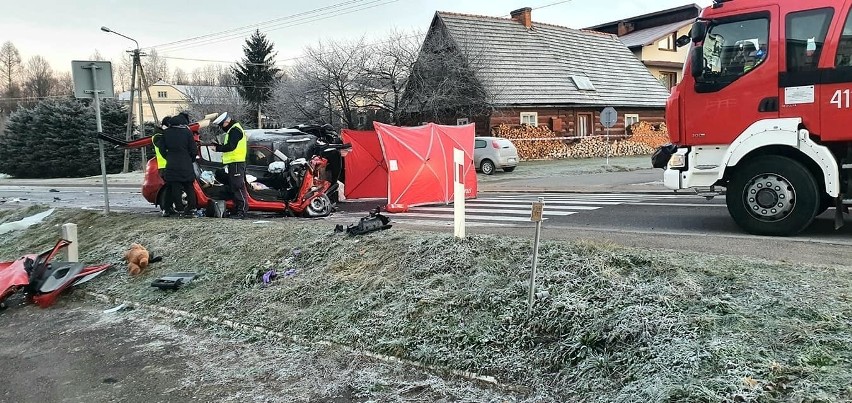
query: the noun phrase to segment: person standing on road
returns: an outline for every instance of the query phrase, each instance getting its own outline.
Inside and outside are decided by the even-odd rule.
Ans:
[[[193,184],[196,178],[195,171],[193,164],[197,156],[197,149],[192,132],[187,128],[188,121],[184,115],[179,115],[171,118],[169,128],[165,130],[161,146],[161,152],[166,160],[166,166],[164,174],[164,178],[169,188],[169,192],[175,207],[183,206],[182,214],[185,217],[191,218],[195,217],[196,203],[196,197]],[[186,194],[186,206],[183,205],[182,195]]]
[[[164,193],[162,206],[160,206],[164,217],[172,216],[177,214],[172,203],[172,197],[170,196],[169,183],[164,179],[165,169],[167,166],[167,160],[163,155],[161,150],[164,146],[163,143],[165,131],[170,125],[172,117],[171,116],[167,116],[162,119],[160,127],[156,128],[152,138],[152,144],[155,154],[159,176],[165,181],[162,192]]]
[[[222,159],[228,179],[230,189],[233,194],[235,206],[235,213],[232,217],[241,219],[245,217],[248,210],[247,202],[248,198],[245,179],[247,148],[247,137],[240,123],[233,120],[226,111],[217,117],[213,122],[221,128],[225,133],[224,140],[224,144],[220,144],[216,143],[216,151],[223,152]]]

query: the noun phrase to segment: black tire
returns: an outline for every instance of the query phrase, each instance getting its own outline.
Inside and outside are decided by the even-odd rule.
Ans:
[[[503,171],[509,173],[514,171],[516,167],[512,166],[514,167],[505,167],[504,166]]]
[[[763,156],[750,161],[735,171],[727,187],[726,202],[730,215],[739,226],[749,233],[757,235],[788,236],[797,234],[806,228],[816,216],[820,203],[819,187],[814,177],[804,165],[790,158],[779,156]]]
[[[480,169],[482,173],[487,175],[491,175],[495,172],[496,168],[495,164],[490,160],[486,159],[482,161],[481,160]]]
[[[819,216],[826,212],[830,207],[834,206],[835,200],[830,197],[827,195],[822,195],[820,205],[817,211],[816,216]]]

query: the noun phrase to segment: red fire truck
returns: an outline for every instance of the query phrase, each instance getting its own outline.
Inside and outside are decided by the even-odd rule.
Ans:
[[[672,92],[667,105],[667,124],[672,144],[661,148],[652,159],[655,167],[665,168],[664,183],[670,189],[692,189],[708,197],[721,194],[717,187],[723,187],[729,213],[739,226],[753,234],[786,236],[797,234],[830,207],[836,207],[835,227],[843,225],[843,213],[852,202],[852,26],[852,0],[819,0],[797,1],[763,0],[716,0],[696,20],[689,35],[679,39],[677,44],[691,47],[682,82]]]

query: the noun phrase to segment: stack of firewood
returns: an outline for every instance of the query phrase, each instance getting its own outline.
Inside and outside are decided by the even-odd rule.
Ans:
[[[494,128],[492,135],[511,140],[518,150],[519,157],[523,160],[559,159],[570,158],[585,158],[646,155],[651,155],[658,146],[669,142],[666,129],[662,124],[660,129],[655,129],[653,125],[645,122],[639,122],[633,126],[633,135],[625,140],[609,142],[603,137],[589,137],[578,140],[561,138],[546,126],[512,126],[504,124]]]
[[[570,147],[561,140],[557,139],[557,134],[553,132],[546,126],[539,126],[537,127],[525,125],[521,126],[511,126],[503,124],[493,130],[493,135],[511,140],[517,149],[520,159],[525,160],[556,159],[566,158],[570,157]]]
[[[647,122],[641,121],[631,126],[632,134],[630,138],[631,141],[645,144],[653,150],[660,146],[670,142],[665,124],[661,124],[658,130],[651,124]]]

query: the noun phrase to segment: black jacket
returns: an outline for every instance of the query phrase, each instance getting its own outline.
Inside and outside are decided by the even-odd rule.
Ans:
[[[193,165],[197,155],[197,146],[194,140],[192,132],[185,126],[173,126],[166,129],[159,146],[161,153],[167,162],[167,166],[164,172],[164,180],[171,182],[193,182],[196,178],[195,171]]]

